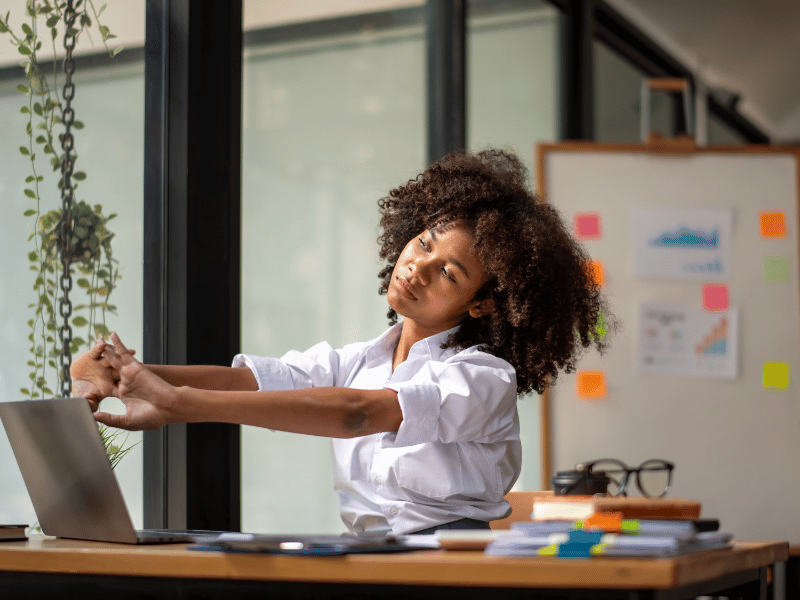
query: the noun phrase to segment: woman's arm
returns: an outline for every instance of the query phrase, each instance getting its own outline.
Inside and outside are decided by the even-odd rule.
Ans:
[[[248,392],[221,392],[182,387],[176,389],[171,416],[177,422],[222,422],[251,425],[283,431],[338,438],[348,438],[388,431],[396,431],[403,419],[396,393],[392,389],[365,390],[348,388],[330,387],[282,391]]]
[[[170,423],[185,422],[222,422],[244,424],[292,432],[331,437],[356,437],[384,431],[396,431],[402,421],[402,413],[396,392],[390,389],[362,390],[347,388],[313,388],[283,391],[226,391],[198,389],[187,386],[174,386],[137,361],[117,337],[113,335],[114,347],[108,347],[105,355],[111,366],[120,373],[119,396],[126,406],[126,415],[95,414],[96,419],[104,424],[125,429],[154,429]]]
[[[190,366],[168,365],[144,365],[147,369],[168,383],[176,387],[185,386],[206,390],[235,391],[258,391],[258,384],[251,370],[247,367],[234,367],[194,365]]]

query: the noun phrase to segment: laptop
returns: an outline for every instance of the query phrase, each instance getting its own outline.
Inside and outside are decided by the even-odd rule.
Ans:
[[[64,538],[133,544],[158,543],[191,543],[197,537],[221,532],[186,530],[135,530],[89,405],[85,398],[69,398],[10,402],[0,402],[0,417],[21,472],[43,533]]]

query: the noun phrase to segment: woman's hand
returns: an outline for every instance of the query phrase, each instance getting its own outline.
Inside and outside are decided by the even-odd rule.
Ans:
[[[108,346],[103,339],[99,338],[95,343],[94,347],[78,356],[70,365],[70,372],[72,379],[71,395],[75,397],[84,397],[88,400],[93,412],[97,410],[100,402],[104,398],[114,395],[118,375],[111,367],[103,354]]]
[[[176,420],[172,413],[176,400],[176,389],[150,371],[133,357],[133,352],[127,349],[116,334],[111,334],[114,346],[106,345],[104,356],[111,368],[118,372],[120,378],[115,394],[125,405],[127,412],[123,415],[95,412],[95,420],[108,426],[131,430],[156,429]]]

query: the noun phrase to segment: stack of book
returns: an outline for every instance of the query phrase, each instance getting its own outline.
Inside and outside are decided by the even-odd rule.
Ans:
[[[719,531],[718,519],[700,519],[700,504],[689,500],[633,498],[613,498],[553,496],[535,501],[532,514],[532,521],[512,523],[509,534],[498,537],[487,546],[485,552],[491,555],[514,556],[548,556],[571,557],[612,556],[645,557],[670,557],[693,552],[729,547],[733,538],[731,534]]]

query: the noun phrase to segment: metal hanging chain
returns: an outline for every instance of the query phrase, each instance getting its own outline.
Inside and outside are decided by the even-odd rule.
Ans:
[[[72,207],[74,196],[72,181],[74,166],[74,141],[71,129],[74,122],[74,111],[71,105],[76,90],[71,78],[75,67],[72,55],[77,40],[74,28],[76,16],[72,0],[68,0],[64,13],[66,28],[64,39],[66,54],[64,62],[65,83],[63,89],[64,104],[62,111],[62,119],[65,130],[61,140],[63,154],[61,163],[62,185],[61,193],[62,205],[61,235],[60,244],[62,268],[60,283],[62,295],[59,305],[59,311],[64,323],[59,329],[61,348],[59,363],[61,374],[61,395],[65,398],[71,395],[72,380],[69,369],[72,361],[71,349],[73,337],[72,329],[69,321],[72,313],[72,303],[69,296],[73,284],[71,270]]]

